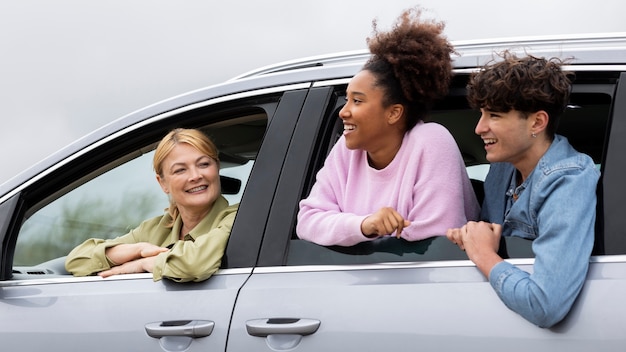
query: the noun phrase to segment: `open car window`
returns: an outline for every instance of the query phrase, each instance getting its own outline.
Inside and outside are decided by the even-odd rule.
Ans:
[[[394,238],[387,238],[361,243],[351,247],[331,246],[325,247],[301,240],[296,236],[294,228],[285,262],[288,265],[316,265],[367,264],[391,262],[411,262],[457,260],[467,260],[467,256],[443,236],[412,242]],[[560,120],[557,133],[565,136],[576,149],[591,156],[601,171],[611,107],[615,86],[613,81],[606,77],[598,77],[593,72],[579,74],[577,80],[574,84],[568,108]],[[466,102],[464,77],[459,75],[445,100],[435,106],[428,120],[441,124],[447,128],[456,140],[466,165],[468,175],[472,182],[478,199],[482,200],[483,182],[489,170],[489,164],[485,157],[483,141],[473,132],[481,113],[470,108]],[[534,258],[531,246],[532,242],[524,239],[508,237],[506,241],[507,252],[502,255],[511,258]],[[596,230],[596,238],[603,238],[602,228],[598,226]],[[319,146],[320,153],[326,153],[327,147]],[[314,173],[321,167],[321,163],[317,163]],[[600,224],[603,215],[599,214],[597,218]],[[600,249],[596,249],[595,254],[603,254]],[[327,118],[336,120],[336,115]],[[304,196],[309,195],[305,188]],[[329,143],[335,143],[332,138]],[[311,183],[306,187],[313,187]],[[314,182],[314,177],[309,181]]]
[[[77,245],[90,238],[114,238],[125,234],[145,220],[163,214],[170,201],[157,183],[152,164],[154,152],[158,139],[138,150],[134,150],[101,167],[97,176],[85,175],[83,180],[73,181],[71,185],[63,186],[68,191],[58,191],[44,200],[45,204],[32,206],[27,218],[22,224],[17,239],[13,263],[13,279],[39,278],[43,275],[70,275],[64,269],[64,257]],[[268,123],[267,114],[255,112],[208,125],[194,127],[201,129],[213,140],[220,151],[220,173],[223,195],[232,205],[240,202]]]

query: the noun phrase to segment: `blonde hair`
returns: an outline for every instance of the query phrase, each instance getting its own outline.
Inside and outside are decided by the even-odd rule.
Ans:
[[[200,130],[178,128],[169,132],[159,143],[155,151],[153,159],[153,166],[155,173],[164,179],[163,168],[163,162],[176,145],[183,143],[190,145],[202,153],[210,157],[219,163],[218,149],[212,141]],[[170,204],[167,210],[172,219],[168,226],[171,227],[179,212],[178,207],[174,200],[170,198]]]

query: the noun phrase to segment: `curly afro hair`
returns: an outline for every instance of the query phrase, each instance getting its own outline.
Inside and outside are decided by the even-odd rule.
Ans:
[[[367,38],[367,44],[372,55],[363,68],[373,74],[376,78],[375,85],[382,88],[385,92],[383,104],[387,106],[398,103],[405,105],[407,130],[415,126],[419,121],[424,119],[436,100],[446,95],[453,75],[451,54],[455,53],[453,46],[442,33],[446,24],[442,22],[422,19],[423,10],[419,7],[414,7],[403,12],[389,32],[379,32],[376,19],[372,21],[373,31],[372,37]]]

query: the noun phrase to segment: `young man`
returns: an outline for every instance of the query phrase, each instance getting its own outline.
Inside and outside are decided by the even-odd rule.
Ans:
[[[574,150],[566,138],[555,133],[559,117],[568,103],[571,82],[561,68],[562,62],[555,58],[548,60],[530,56],[519,58],[506,51],[502,56],[503,60],[489,64],[472,76],[468,85],[468,101],[472,107],[482,112],[475,131],[484,141],[487,159],[491,164],[485,183],[485,197],[481,213],[482,222],[469,222],[462,227],[448,230],[447,237],[460,246],[486,277],[505,305],[539,327],[550,327],[562,320],[569,311],[584,284],[594,240],[596,189],[599,174],[591,158]],[[535,262],[532,275],[501,259],[498,252],[501,236],[516,236],[532,240]]]

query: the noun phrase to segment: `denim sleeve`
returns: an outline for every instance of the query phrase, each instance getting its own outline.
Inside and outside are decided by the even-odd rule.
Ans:
[[[538,236],[533,242],[535,261],[532,275],[506,262],[502,262],[492,268],[489,277],[489,281],[505,305],[539,327],[550,327],[562,320],[570,310],[584,283],[588,267],[594,239],[597,173],[595,169],[586,168],[573,173],[557,173],[544,177],[531,202],[531,212],[536,218]]]

